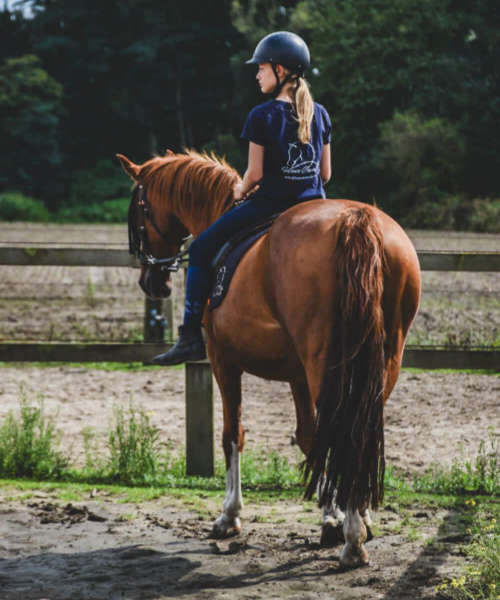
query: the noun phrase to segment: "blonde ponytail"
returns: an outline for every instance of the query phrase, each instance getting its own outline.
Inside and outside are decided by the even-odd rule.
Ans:
[[[298,123],[299,123],[298,134],[299,141],[303,144],[308,143],[311,138],[311,125],[314,114],[314,103],[308,84],[304,78],[300,77],[297,80],[297,84],[293,91],[295,111],[296,111]]]

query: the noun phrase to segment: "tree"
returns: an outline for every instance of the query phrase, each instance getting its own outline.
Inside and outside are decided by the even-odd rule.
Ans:
[[[379,124],[392,118],[395,112],[417,111],[425,119],[446,118],[465,140],[467,169],[463,184],[469,194],[498,194],[500,165],[500,139],[488,133],[496,129],[500,117],[498,19],[499,10],[497,1],[444,0],[438,3],[433,0],[342,0],[309,0],[312,52],[320,72],[320,79],[317,83],[318,96],[334,115],[334,155],[337,192],[369,201],[377,196],[378,175],[374,153],[379,133]]]
[[[207,6],[192,0],[183,2],[148,0],[110,0],[104,3],[98,0],[35,0],[37,15],[32,24],[34,45],[50,72],[64,84],[67,114],[64,125],[68,144],[64,151],[75,168],[93,163],[98,156],[112,156],[118,150],[142,159],[153,151],[163,151],[166,146],[200,145],[224,127],[232,85],[229,61],[230,48],[237,36],[230,20],[228,0]]]
[[[62,86],[50,76],[42,67],[39,58],[33,55],[27,55],[22,57],[7,59],[0,69],[0,188],[17,188],[35,195],[47,195],[50,187],[50,183],[56,175],[57,168],[61,163],[61,156],[59,146],[59,124],[62,111]]]

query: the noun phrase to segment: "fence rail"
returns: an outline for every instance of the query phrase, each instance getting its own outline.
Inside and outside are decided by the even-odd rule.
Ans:
[[[154,343],[70,343],[48,342],[8,342],[0,344],[0,362],[121,362],[125,363],[136,362],[142,362],[148,364],[153,356],[170,348],[172,344],[160,342]],[[418,346],[406,345],[403,360],[403,367],[410,367],[426,369],[477,369],[500,370],[500,351],[494,347],[467,347],[461,348],[437,346]]]
[[[32,266],[96,266],[119,267],[139,267],[138,261],[125,249],[107,248],[87,248],[38,246],[0,246],[0,264],[5,265]],[[500,271],[500,252],[482,251],[469,252],[457,251],[419,251],[418,256],[422,270],[447,271]]]

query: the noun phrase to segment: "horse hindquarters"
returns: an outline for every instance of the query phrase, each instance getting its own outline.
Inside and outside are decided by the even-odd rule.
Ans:
[[[329,505],[335,497],[336,505],[353,513],[370,505],[376,508],[383,494],[384,458],[383,416],[384,356],[384,324],[382,308],[383,278],[383,255],[382,236],[371,207],[348,207],[338,216],[336,229],[338,233],[335,254],[336,283],[332,330],[324,376],[316,404],[317,422],[314,441],[306,462],[306,473],[310,477],[305,495],[311,499],[321,481],[320,506]]]

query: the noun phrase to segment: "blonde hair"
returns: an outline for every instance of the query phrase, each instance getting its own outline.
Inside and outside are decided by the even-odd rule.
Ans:
[[[314,114],[314,103],[307,81],[302,77],[297,77],[297,83],[293,90],[293,100],[298,122],[299,123],[298,134],[299,141],[303,144],[308,143],[311,138],[311,125]]]

